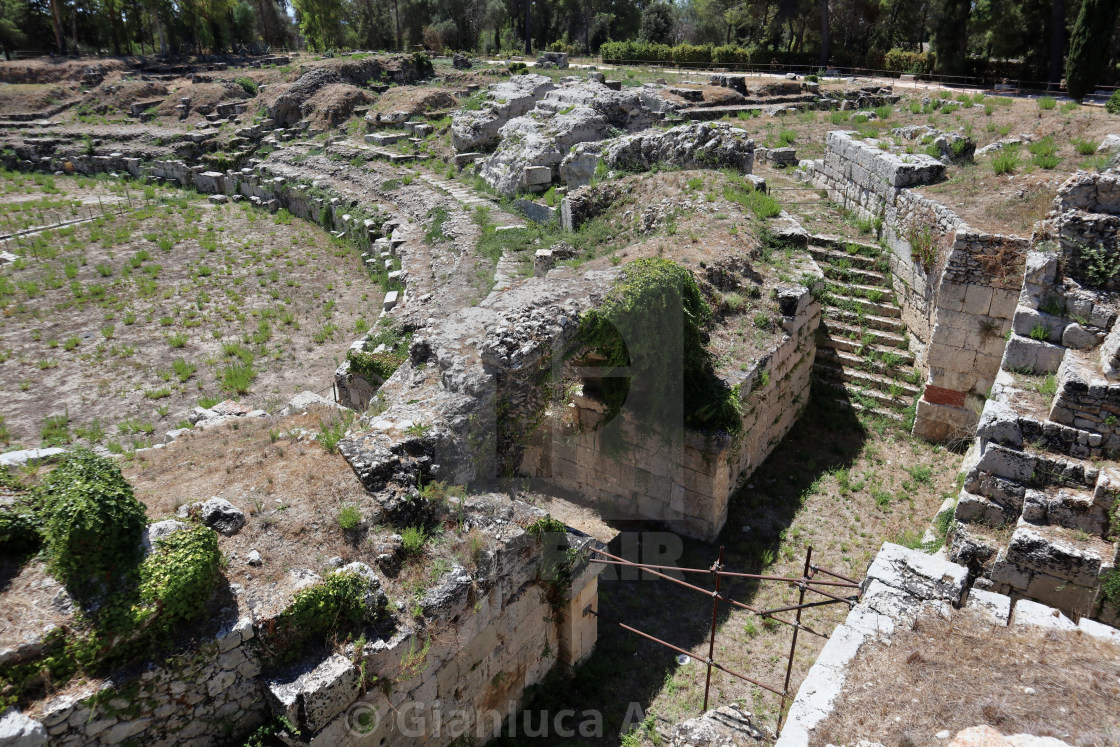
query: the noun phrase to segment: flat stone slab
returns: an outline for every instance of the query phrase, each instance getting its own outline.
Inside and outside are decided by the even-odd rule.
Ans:
[[[891,543],[885,543],[867,572],[868,579],[876,579],[889,586],[900,589],[921,600],[943,600],[959,606],[967,579],[967,569],[954,563]]]
[[[1059,630],[1076,630],[1077,626],[1058,610],[1031,600],[1021,599],[1016,602],[1010,618],[1010,626],[1023,625],[1034,626]]]
[[[32,461],[54,461],[60,456],[65,453],[65,449],[54,447],[48,448],[21,450],[8,452],[4,454],[0,454],[0,466],[16,467],[24,465]]]

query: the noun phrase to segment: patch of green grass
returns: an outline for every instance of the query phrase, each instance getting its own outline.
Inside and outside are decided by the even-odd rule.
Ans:
[[[361,510],[356,506],[351,504],[346,504],[340,507],[337,518],[340,527],[344,530],[350,530],[354,529],[360,525],[362,520]]]
[[[219,370],[217,376],[220,388],[225,392],[243,395],[249,393],[253,381],[258,374],[250,363],[235,363],[223,367]]]
[[[46,447],[57,447],[70,443],[72,439],[69,428],[69,419],[68,414],[46,416],[40,431],[42,445]]]
[[[1053,110],[1057,106],[1057,101],[1052,97],[1046,96],[1038,98],[1037,103],[1040,110],[1045,111]]]
[[[1090,156],[1096,154],[1097,145],[1091,141],[1083,139],[1073,140],[1072,143],[1077,153],[1083,156]]]
[[[1020,160],[1018,148],[1014,146],[1007,146],[997,152],[991,161],[991,168],[996,175],[1010,174],[1015,172],[1020,165]]]

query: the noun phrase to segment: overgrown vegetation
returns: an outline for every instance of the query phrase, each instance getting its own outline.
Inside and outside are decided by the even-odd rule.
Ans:
[[[738,393],[713,375],[711,356],[704,344],[704,329],[711,319],[711,311],[689,270],[666,259],[639,259],[625,266],[622,276],[596,309],[585,312],[580,322],[579,348],[593,351],[601,358],[594,364],[606,369],[629,367],[629,375],[603,378],[599,393],[610,411],[617,413],[625,403],[632,414],[655,428],[672,427],[675,413],[681,413],[678,422],[692,428],[738,433],[742,426]]]

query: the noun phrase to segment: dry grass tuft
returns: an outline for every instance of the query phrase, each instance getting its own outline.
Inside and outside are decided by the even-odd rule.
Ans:
[[[1024,733],[1054,737],[1075,745],[1114,745],[1120,742],[1120,712],[1116,705],[1120,696],[1120,651],[1116,645],[1074,632],[1047,631],[1031,627],[997,627],[968,612],[957,612],[950,621],[930,615],[919,619],[911,629],[896,634],[889,645],[869,644],[857,655],[831,717],[816,730],[810,744],[851,744],[863,738],[886,745],[904,744],[937,745],[936,732],[987,724],[1006,734]]]

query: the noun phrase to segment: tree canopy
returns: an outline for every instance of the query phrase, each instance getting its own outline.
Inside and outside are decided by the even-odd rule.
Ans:
[[[1117,82],[1118,40],[1115,0],[82,0],[0,0],[0,47],[25,49],[116,53],[220,53],[258,45],[285,48],[392,50],[396,49],[513,54],[526,47],[525,31],[528,27],[533,48],[595,54],[606,41],[742,48],[741,58],[813,66],[849,66],[1044,82],[1072,76],[1075,88]]]

